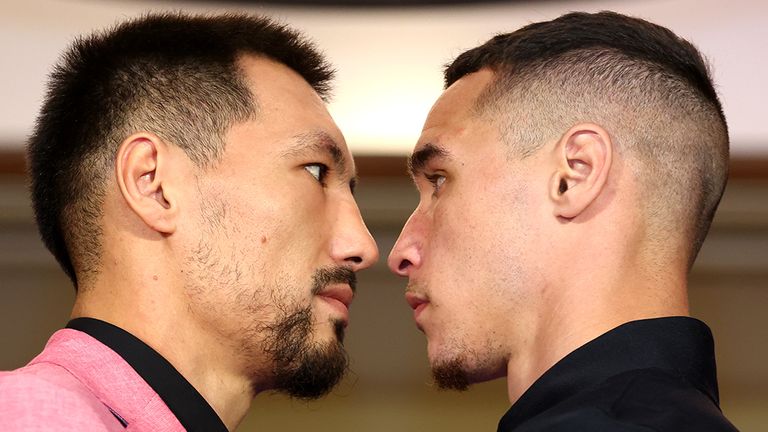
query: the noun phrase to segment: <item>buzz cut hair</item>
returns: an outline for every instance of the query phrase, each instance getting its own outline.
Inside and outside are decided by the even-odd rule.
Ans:
[[[123,22],[108,29],[77,38],[61,57],[50,77],[45,98],[27,147],[32,202],[37,224],[43,241],[78,290],[79,282],[99,273],[102,250],[102,212],[106,184],[113,172],[116,153],[122,141],[135,132],[148,131],[182,149],[197,167],[204,169],[219,160],[224,150],[224,136],[232,125],[258,116],[259,102],[248,88],[238,60],[248,55],[266,58],[286,65],[306,80],[323,99],[327,100],[334,71],[313,44],[298,32],[267,17],[245,14],[193,15],[181,13],[153,13]]]
[[[666,28],[641,19],[606,11],[598,13],[569,13],[551,21],[530,24],[514,32],[497,35],[482,45],[462,53],[445,70],[445,88],[467,75],[487,68],[494,72],[495,78],[475,101],[475,112],[497,121],[511,158],[526,158],[560,137],[567,130],[581,122],[595,122],[606,129],[640,184],[640,206],[652,235],[651,244],[662,253],[686,253],[690,269],[707,234],[724,190],[728,175],[729,145],[727,123],[706,61],[695,47]],[[672,246],[669,238],[679,238],[683,234],[683,246]]]

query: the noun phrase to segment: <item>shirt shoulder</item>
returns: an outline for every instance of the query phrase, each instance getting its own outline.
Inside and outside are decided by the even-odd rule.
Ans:
[[[693,384],[681,378],[656,368],[651,368],[630,372],[616,377],[615,383],[606,380],[606,386],[615,385],[621,393],[610,406],[609,413],[614,417],[638,423],[642,421],[659,431],[681,431],[732,432],[737,430],[723,414],[717,402]]]
[[[53,363],[36,363],[14,371],[0,372],[0,423],[6,432],[25,431],[113,431],[122,430],[122,427],[106,406],[99,401],[80,381],[65,369]]]
[[[598,407],[584,406],[575,409],[560,411],[542,415],[515,428],[513,432],[568,432],[579,431],[602,432],[658,432],[654,429],[643,425],[630,423],[616,418]],[[508,432],[507,430],[499,429],[499,432]]]
[[[516,432],[561,432],[579,430],[621,432],[732,432],[737,430],[724,416],[715,402],[688,382],[658,369],[644,369],[626,372],[610,378],[604,382],[583,391],[523,424]]]

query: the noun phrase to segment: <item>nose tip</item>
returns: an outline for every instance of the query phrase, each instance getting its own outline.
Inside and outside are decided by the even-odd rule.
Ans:
[[[378,247],[375,241],[362,218],[356,203],[352,202],[348,207],[348,211],[344,213],[345,217],[339,219],[337,235],[332,245],[332,254],[337,261],[343,261],[344,265],[356,272],[368,268],[377,262],[379,258],[379,252]]]
[[[379,258],[379,253],[377,244],[369,232],[365,228],[365,234],[359,241],[356,253],[350,254],[344,258],[345,265],[349,267],[356,272],[367,268],[375,264]]]
[[[389,269],[398,276],[407,277],[411,268],[413,264],[408,259],[404,258],[398,247],[399,243],[398,241],[393,248],[388,257],[387,262]]]
[[[404,277],[410,277],[412,272],[421,266],[422,260],[422,248],[424,240],[425,223],[417,209],[406,222],[388,257],[387,263],[390,271],[399,276]]]
[[[366,248],[365,257],[362,257],[360,265],[364,267],[361,268],[367,268],[375,264],[379,260],[380,256],[378,246],[375,240],[366,227],[367,239],[367,244]]]

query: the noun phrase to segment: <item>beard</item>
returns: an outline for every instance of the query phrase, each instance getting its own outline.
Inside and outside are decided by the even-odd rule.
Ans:
[[[335,339],[325,343],[316,342],[312,340],[315,324],[311,308],[312,307],[295,308],[291,311],[284,311],[282,316],[272,325],[267,327],[265,351],[271,358],[273,366],[272,375],[274,385],[273,389],[295,398],[309,400],[316,399],[330,392],[347,372],[349,363],[348,356],[343,347],[344,325],[340,320],[330,322],[334,329]],[[355,291],[355,273],[344,267],[318,269],[313,276],[312,294],[315,295],[323,290],[329,283],[346,283]]]
[[[234,257],[249,256],[250,251],[241,249],[242,244],[231,240],[241,236],[240,221],[229,219],[230,210],[225,200],[217,198],[220,194],[198,178],[196,183],[200,193],[202,232],[198,242],[187,250],[185,288],[190,300],[190,308],[200,321],[209,327],[239,355],[244,363],[259,366],[245,372],[250,375],[253,395],[262,390],[272,389],[300,399],[315,399],[327,393],[341,380],[348,368],[348,356],[343,348],[344,326],[342,322],[315,322],[311,307],[296,298],[305,298],[306,282],[300,284],[289,274],[274,272],[265,264],[258,268]],[[316,270],[312,278],[311,295],[317,295],[329,284],[340,283],[348,284],[354,293],[356,284],[355,272],[346,267],[330,266]],[[313,340],[315,327],[332,325],[335,335],[332,340],[319,342]],[[271,285],[264,284],[265,274],[276,277]],[[264,321],[258,317],[272,314],[274,309],[276,318]]]
[[[284,317],[271,327],[265,351],[272,357],[274,385],[273,389],[299,399],[316,399],[328,393],[344,376],[348,368],[348,357],[342,345],[343,325],[339,322],[333,323],[337,339],[323,344],[311,341],[313,322],[311,309],[305,308]]]
[[[464,363],[460,358],[450,360],[432,366],[432,376],[435,383],[440,390],[449,390],[464,391],[469,388],[470,382],[464,367]]]

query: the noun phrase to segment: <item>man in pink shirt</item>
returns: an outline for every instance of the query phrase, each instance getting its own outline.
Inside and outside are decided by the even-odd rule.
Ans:
[[[56,66],[28,150],[33,204],[42,239],[74,283],[77,294],[69,325],[52,336],[42,353],[20,370],[0,373],[0,423],[3,431],[110,431],[233,430],[243,418],[255,394],[275,389],[299,398],[316,398],[328,392],[341,378],[348,365],[342,342],[355,287],[355,273],[375,262],[379,254],[354,201],[355,166],[345,141],[324,105],[333,71],[314,47],[297,32],[262,17],[240,15],[198,16],[170,14],[146,16],[77,40]]]

